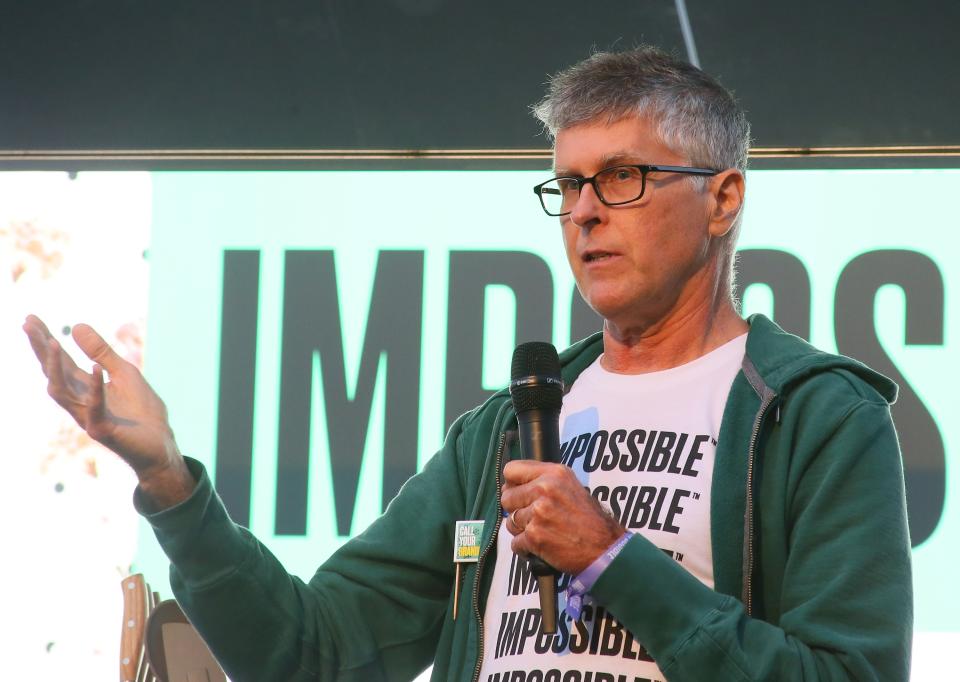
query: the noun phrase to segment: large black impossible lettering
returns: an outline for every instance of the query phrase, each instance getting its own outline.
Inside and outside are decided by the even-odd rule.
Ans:
[[[656,473],[663,472],[697,478],[699,472],[697,465],[704,455],[702,447],[711,440],[711,436],[704,434],[693,435],[668,431],[646,430],[637,428],[630,431],[619,429],[609,433],[605,430],[582,433],[561,444],[560,461],[573,468],[579,459],[585,472],[603,471],[607,472],[617,470],[625,472],[647,471]]]

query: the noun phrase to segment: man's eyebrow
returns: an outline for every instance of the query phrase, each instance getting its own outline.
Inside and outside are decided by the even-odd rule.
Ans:
[[[635,152],[624,151],[620,151],[603,156],[600,161],[601,166],[605,168],[618,165],[634,164],[638,163],[640,155]]]
[[[602,156],[599,160],[599,165],[600,169],[620,165],[638,164],[641,155],[636,152],[628,151],[617,151]],[[580,174],[564,168],[553,167],[553,174],[558,177],[578,177]]]

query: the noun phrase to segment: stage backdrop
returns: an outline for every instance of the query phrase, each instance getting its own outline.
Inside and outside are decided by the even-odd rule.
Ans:
[[[449,421],[507,382],[511,351],[521,340],[549,340],[561,347],[599,328],[599,319],[581,303],[566,265],[557,222],[543,214],[530,188],[547,174],[524,171],[162,173],[0,174],[0,221],[11,277],[3,276],[16,304],[5,314],[4,352],[12,358],[23,399],[4,397],[5,429],[24,456],[3,483],[4,527],[15,531],[20,555],[31,556],[30,538],[48,537],[42,570],[65,581],[85,575],[111,551],[110,575],[139,570],[167,597],[166,561],[143,523],[135,533],[128,501],[133,481],[120,465],[85,441],[49,406],[24,338],[15,338],[15,320],[28,310],[40,313],[61,334],[80,319],[96,323],[136,363],[145,337],[145,373],[166,402],[182,451],[205,462],[236,521],[249,526],[293,572],[307,580],[325,557],[376,517],[397,490],[437,450]],[[824,349],[856,356],[897,380],[902,391],[894,412],[903,445],[915,563],[917,652],[914,679],[928,679],[960,639],[960,597],[951,574],[960,537],[958,459],[960,424],[951,418],[960,328],[952,296],[960,282],[960,220],[953,205],[960,170],[752,171],[741,240],[739,284],[745,313],[762,312]],[[37,621],[24,636],[42,664],[71,641],[69,631]],[[98,655],[107,660],[119,635],[120,610],[100,619],[105,641]],[[5,586],[37,579],[35,565],[3,569]],[[66,509],[47,502],[75,489],[75,478],[89,491]],[[85,586],[74,581],[58,598],[60,607]],[[57,552],[60,533],[74,550],[68,563]],[[84,549],[88,531],[98,539],[92,550]],[[50,211],[51,197],[70,209]],[[89,531],[85,513],[101,525]]]

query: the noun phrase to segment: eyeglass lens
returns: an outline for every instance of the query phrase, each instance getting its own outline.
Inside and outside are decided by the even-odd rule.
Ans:
[[[595,175],[594,184],[603,202],[610,204],[625,203],[636,200],[644,193],[644,174],[639,168],[624,166],[606,169]],[[540,190],[542,202],[547,211],[554,215],[569,213],[579,197],[581,186],[586,183],[577,178],[559,178],[546,183]]]

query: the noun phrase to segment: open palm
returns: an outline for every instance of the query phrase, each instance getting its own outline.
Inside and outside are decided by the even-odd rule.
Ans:
[[[136,367],[118,355],[92,327],[80,323],[72,329],[73,338],[80,348],[95,364],[91,374],[81,370],[52,335],[40,318],[30,315],[23,327],[47,378],[49,395],[70,414],[89,436],[114,451],[132,467],[141,481],[157,479],[172,469],[183,470],[183,465],[167,417],[167,408]],[[104,381],[104,369],[109,375],[109,382]]]

